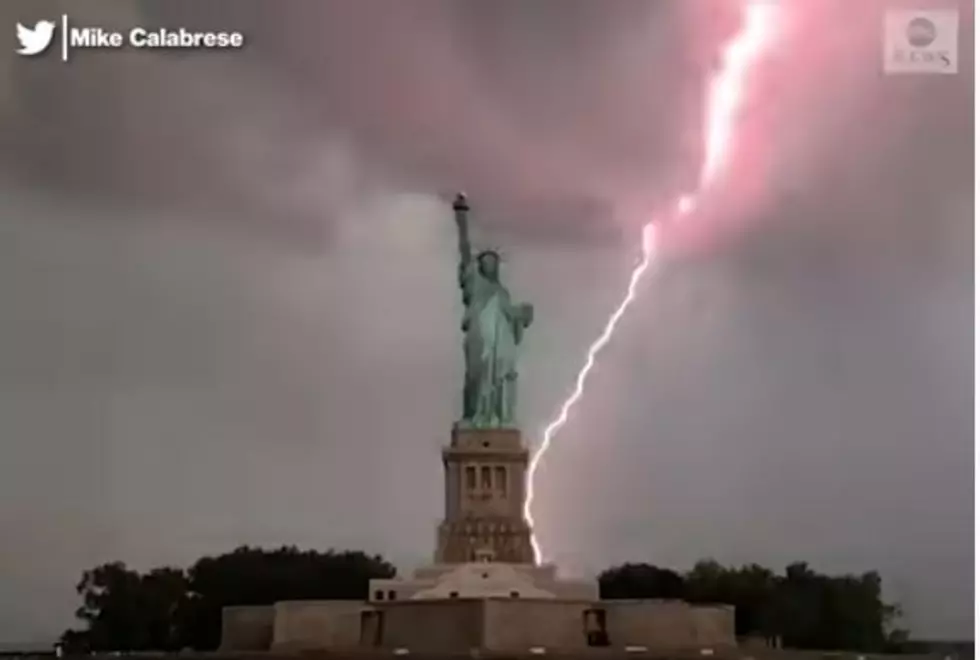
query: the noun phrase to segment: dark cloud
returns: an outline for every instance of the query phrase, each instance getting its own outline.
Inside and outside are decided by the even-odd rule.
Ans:
[[[151,57],[144,54],[78,53],[69,68],[54,61],[12,67],[12,115],[5,138],[8,165],[18,174],[81,194],[211,208],[246,218],[283,211],[266,197],[284,194],[292,179],[310,177],[309,141],[340,138],[354,144],[362,156],[359,175],[383,177],[401,186],[430,191],[462,188],[493,203],[487,216],[533,235],[616,234],[607,219],[626,199],[648,201],[677,186],[679,155],[693,167],[692,136],[661,130],[681,112],[695,112],[706,57],[684,44],[672,6],[625,2],[617,12],[600,11],[586,3],[494,4],[428,2],[407,5],[388,2],[298,2],[288,13],[261,3],[201,6],[195,3],[142,3],[136,6],[90,2],[74,10],[77,22],[126,25],[143,18],[163,24],[241,28],[248,36],[248,50],[233,57]],[[324,223],[318,200],[276,219],[286,229]],[[33,2],[29,8],[5,6],[7,16],[36,15],[41,9]]]
[[[442,197],[464,187],[475,201],[478,238],[501,245],[513,291],[538,307],[522,381],[523,416],[532,441],[561,401],[634,265],[636,228],[696,180],[705,84],[733,18],[689,2],[304,2],[86,2],[7,2],[0,6],[0,25],[70,11],[75,21],[125,28],[140,22],[244,30],[249,46],[235,54],[78,53],[72,61],[0,59],[0,296],[5,301],[0,358],[0,429],[9,440],[0,469],[0,592],[0,637],[48,635],[69,623],[78,571],[98,561],[181,562],[244,542],[364,546],[409,565],[426,560],[441,502],[438,452],[457,404],[460,355],[451,223]],[[569,569],[598,568],[616,559],[645,559],[682,566],[704,556],[773,564],[803,558],[833,569],[880,568],[923,635],[966,635],[972,611],[970,333],[973,185],[972,61],[962,58],[960,76],[895,78],[880,75],[880,9],[897,3],[797,0],[785,42],[754,78],[727,176],[688,226],[670,230],[681,249],[659,264],[587,386],[589,392],[543,468],[538,517],[545,547]],[[962,53],[972,52],[972,10],[963,3]],[[12,53],[13,31],[0,31],[0,52]]]

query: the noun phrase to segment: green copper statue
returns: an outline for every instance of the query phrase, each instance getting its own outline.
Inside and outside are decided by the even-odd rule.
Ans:
[[[507,428],[515,426],[515,408],[517,392],[517,349],[522,340],[524,331],[533,321],[533,307],[529,304],[512,304],[509,291],[499,280],[500,256],[496,251],[486,250],[473,257],[469,237],[467,212],[469,208],[465,195],[459,193],[453,205],[459,238],[459,283],[465,308],[462,327],[464,333],[465,375],[463,394],[463,414],[458,426],[473,428]]]

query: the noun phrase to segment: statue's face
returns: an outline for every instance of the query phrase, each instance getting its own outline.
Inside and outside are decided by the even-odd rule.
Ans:
[[[499,259],[496,254],[487,253],[480,256],[478,263],[480,273],[486,277],[493,280],[497,279],[499,268]]]

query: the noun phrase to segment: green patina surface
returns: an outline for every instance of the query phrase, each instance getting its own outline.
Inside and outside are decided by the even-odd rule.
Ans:
[[[463,392],[463,411],[457,426],[465,428],[508,428],[516,426],[517,376],[518,348],[523,338],[523,332],[533,321],[533,307],[529,304],[516,304],[511,301],[510,293],[500,280],[500,255],[492,250],[485,250],[474,256],[470,241],[467,215],[469,208],[465,195],[459,194],[453,204],[459,239],[459,260],[458,277],[465,309],[462,325],[464,336],[465,374]]]

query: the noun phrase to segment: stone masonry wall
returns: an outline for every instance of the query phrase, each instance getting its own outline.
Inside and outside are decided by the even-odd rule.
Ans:
[[[232,651],[264,651],[269,649],[272,644],[275,612],[273,606],[236,606],[222,608],[222,630],[221,637],[223,650]]]
[[[514,599],[510,600],[487,600],[484,604],[484,648],[494,651],[508,650],[522,652],[532,647],[572,649],[587,649],[586,640],[583,631],[583,611],[592,606],[590,601],[569,601]]]

